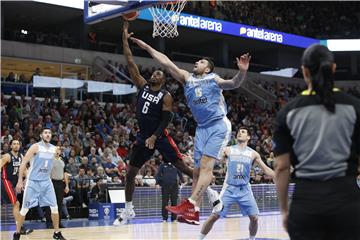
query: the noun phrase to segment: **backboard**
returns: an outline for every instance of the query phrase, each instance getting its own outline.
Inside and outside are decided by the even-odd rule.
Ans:
[[[88,0],[84,0],[84,22],[87,24],[92,24],[117,17],[122,15],[126,13],[141,9],[150,7],[155,4],[159,3],[161,1],[143,0]]]

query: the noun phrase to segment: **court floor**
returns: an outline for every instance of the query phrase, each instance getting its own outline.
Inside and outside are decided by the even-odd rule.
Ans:
[[[99,239],[104,240],[131,239],[159,239],[163,240],[168,239],[182,239],[186,240],[193,239],[197,239],[202,225],[197,226],[180,223],[174,223],[168,222],[164,223],[157,219],[155,220],[148,219],[136,220],[131,224],[117,227],[112,226],[112,221],[90,221],[86,219],[77,220],[63,221],[66,228],[62,230],[63,236],[69,240]],[[249,220],[245,217],[230,218],[221,219],[216,223],[206,239],[223,239],[240,240],[248,238],[248,226]],[[257,240],[288,240],[288,236],[281,226],[281,215],[267,215],[259,217],[259,228],[257,236]],[[40,240],[52,239],[52,234],[53,230],[49,229],[45,229],[45,223],[28,223],[25,225],[37,229],[28,236],[23,236],[20,238],[30,240],[35,239]],[[14,225],[1,225],[1,239],[12,239],[12,235],[14,230]]]

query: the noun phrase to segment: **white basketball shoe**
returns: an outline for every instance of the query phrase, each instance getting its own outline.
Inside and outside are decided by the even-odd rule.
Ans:
[[[120,214],[119,218],[116,219],[113,223],[114,227],[115,226],[125,225],[128,224],[130,220],[134,218],[136,215],[133,208],[134,208],[133,206],[129,209],[123,209]]]
[[[212,213],[220,213],[223,209],[224,208],[223,203],[220,198],[218,192],[214,190],[209,186],[206,191],[208,198],[210,202],[213,206],[213,210]]]

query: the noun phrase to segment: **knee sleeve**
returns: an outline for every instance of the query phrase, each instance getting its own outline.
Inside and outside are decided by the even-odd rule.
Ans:
[[[28,208],[21,208],[20,212],[19,212],[21,216],[24,216],[22,217],[26,216],[26,215],[29,210]]]
[[[58,207],[56,206],[54,207],[50,207],[51,213],[54,214],[58,214]]]

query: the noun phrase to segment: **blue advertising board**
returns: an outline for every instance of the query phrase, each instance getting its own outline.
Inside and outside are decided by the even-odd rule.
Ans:
[[[276,31],[242,24],[215,19],[194,15],[183,13],[181,13],[177,25],[184,27],[191,28],[240,37],[257,40],[270,42],[283,45],[305,48],[314,43],[320,43],[320,40],[312,38]],[[84,0],[84,19],[85,23],[90,24],[96,23],[104,20],[113,18],[135,9],[142,9],[138,18],[142,20],[153,21],[153,18],[148,7],[160,1],[145,0],[139,1],[132,1],[125,5],[99,4],[99,6],[93,6],[90,10],[89,5],[89,0]],[[159,11],[165,14],[166,10]]]
[[[252,26],[236,23],[214,19],[200,16],[181,13],[179,17],[178,26],[186,27],[191,28],[213,32],[221,34],[225,34],[240,37],[270,42],[278,44],[293,46],[303,48],[305,48],[312,44],[316,43],[320,43],[320,40],[297,35],[280,32]],[[143,20],[152,21],[153,19],[149,10],[148,9],[144,9],[140,11],[139,19]]]
[[[109,220],[114,219],[119,216],[121,209],[125,207],[126,206],[122,203],[93,203],[89,204],[89,220],[100,220],[104,219],[105,220]]]

